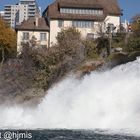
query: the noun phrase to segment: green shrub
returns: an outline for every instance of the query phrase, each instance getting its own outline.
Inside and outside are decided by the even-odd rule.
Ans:
[[[65,55],[72,57],[74,57],[79,54],[77,54],[77,49],[81,46],[82,48],[81,39],[81,34],[78,29],[71,27],[69,28],[65,28],[60,31],[62,32],[59,32],[56,38],[57,40],[57,44],[58,48],[61,52],[64,55],[62,56],[67,56]]]
[[[81,35],[79,31],[77,29],[73,28],[70,28],[66,29],[62,29],[62,30],[59,34],[58,32],[57,41],[59,43],[47,49],[41,48],[36,48],[28,46],[29,45],[24,46],[23,53],[22,51],[21,58],[25,63],[26,65],[28,58],[31,62],[30,72],[33,76],[34,82],[35,87],[46,89],[47,89],[53,84],[60,80],[64,75],[78,65],[85,59],[84,48],[84,47],[81,42]]]
[[[85,47],[85,54],[87,59],[96,59],[100,56],[97,54],[97,46],[96,48],[97,45],[95,41],[91,40],[84,40],[83,43]]]
[[[119,43],[117,42],[121,42],[125,40],[126,35],[127,34],[123,32],[121,33],[116,33],[115,37],[114,35],[113,37],[113,41]]]
[[[110,55],[110,47],[108,38],[104,37],[99,37],[99,39],[98,37],[96,41],[97,43],[97,50],[98,54],[102,56],[103,57],[108,57],[106,56]]]
[[[126,46],[126,51],[131,52],[136,51],[140,51],[140,37],[131,37],[130,39],[129,37],[127,48]]]

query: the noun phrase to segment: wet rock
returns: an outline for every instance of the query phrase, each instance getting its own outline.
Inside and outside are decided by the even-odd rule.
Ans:
[[[77,69],[76,72],[73,73],[76,73],[77,77],[81,77],[87,74],[90,74],[91,72],[96,70],[102,67],[105,62],[102,60],[96,60],[98,61],[92,60],[94,61],[88,61],[84,63],[80,66],[81,67]]]

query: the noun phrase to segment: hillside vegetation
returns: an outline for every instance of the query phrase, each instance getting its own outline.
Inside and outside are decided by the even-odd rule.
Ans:
[[[72,71],[81,71],[82,75],[87,74],[108,62],[112,61],[115,65],[128,62],[128,61],[133,60],[139,55],[140,47],[139,24],[140,24],[137,20],[133,20],[132,29],[132,33],[127,33],[119,31],[116,35],[112,37],[111,44],[111,52],[109,52],[109,38],[102,36],[95,40],[90,38],[82,39],[81,34],[76,28],[72,28],[62,29],[56,38],[57,40],[57,44],[54,44],[52,47],[48,48],[33,47],[32,42],[26,43],[22,43],[23,48],[21,54],[15,57],[14,58],[16,48],[15,45],[16,40],[15,37],[15,32],[8,28],[7,26],[2,29],[9,31],[9,35],[6,40],[4,40],[5,36],[0,34],[1,58],[0,79],[0,94],[1,98],[0,103],[6,100],[15,99],[19,103],[32,100],[36,101],[44,96],[49,88],[62,79],[68,73]],[[116,51],[116,48],[122,48],[121,52]],[[13,36],[12,40],[8,38],[9,36]],[[6,25],[1,24],[1,28]],[[0,31],[4,33],[4,31]]]

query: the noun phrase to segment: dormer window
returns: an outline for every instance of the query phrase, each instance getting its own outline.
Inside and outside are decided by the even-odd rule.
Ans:
[[[93,15],[103,15],[103,10],[101,9],[89,9],[85,8],[87,9],[77,8],[60,8],[60,13],[67,14],[85,14],[90,15],[88,14]]]

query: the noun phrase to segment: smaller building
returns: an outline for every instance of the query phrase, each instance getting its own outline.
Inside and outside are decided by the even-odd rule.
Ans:
[[[21,25],[17,25],[16,27],[17,35],[17,52],[21,52],[22,50],[22,43],[24,43],[31,42],[32,40],[36,42],[34,46],[32,47],[38,47],[36,46],[42,47],[46,47],[46,49],[49,45],[49,27],[47,21],[46,22],[45,18],[41,18],[35,17],[37,18],[29,18],[28,20],[24,20],[22,24]]]

